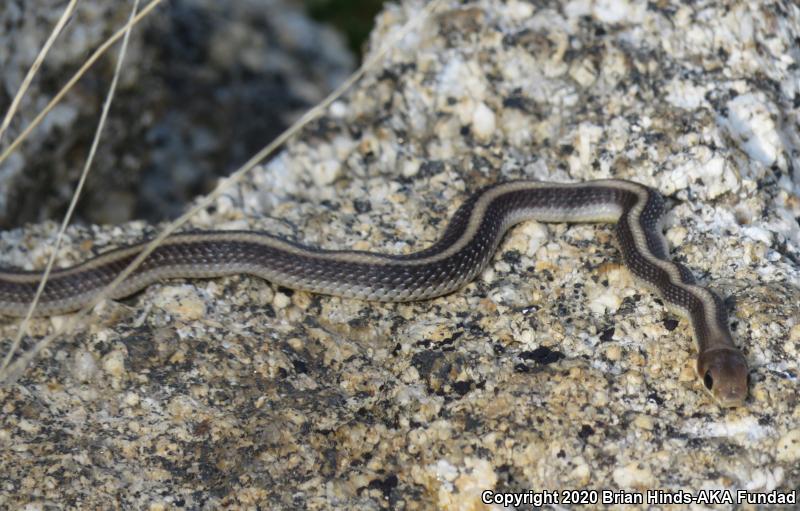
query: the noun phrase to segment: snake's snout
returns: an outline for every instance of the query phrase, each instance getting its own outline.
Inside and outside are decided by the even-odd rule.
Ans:
[[[748,368],[743,355],[738,350],[729,348],[720,348],[702,353],[697,359],[697,370],[707,390],[722,407],[734,407],[743,406],[748,393]]]

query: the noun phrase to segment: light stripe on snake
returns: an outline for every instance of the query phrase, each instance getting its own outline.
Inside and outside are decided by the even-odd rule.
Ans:
[[[261,232],[237,231],[213,231],[176,234],[167,239],[112,294],[112,298],[126,297],[154,282],[170,278],[206,278],[242,273],[258,276],[279,285],[312,292],[368,300],[397,302],[428,299],[452,292],[473,279],[488,265],[505,232],[512,226],[529,218],[544,222],[616,222],[616,230],[623,261],[638,280],[661,295],[667,303],[690,321],[698,350],[697,373],[712,396],[721,406],[741,406],[747,395],[748,375],[747,362],[732,340],[724,303],[715,293],[697,284],[689,269],[669,259],[666,241],[661,233],[664,202],[659,193],[643,185],[625,180],[599,180],[568,184],[527,181],[513,181],[492,185],[474,194],[456,211],[438,242],[416,253],[397,255],[355,251],[331,251],[303,245]],[[37,310],[38,315],[61,314],[79,309],[116,276],[141,251],[141,244],[107,252],[74,267],[52,271]],[[40,272],[0,270],[0,315],[23,316],[40,280]]]

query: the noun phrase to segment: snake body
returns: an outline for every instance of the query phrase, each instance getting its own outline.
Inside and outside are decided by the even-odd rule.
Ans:
[[[455,213],[438,241],[427,248],[411,254],[395,255],[358,251],[332,251],[306,246],[262,232],[238,231],[216,231],[181,233],[167,238],[111,295],[112,299],[127,296],[159,280],[171,278],[205,278],[244,273],[254,275],[285,287],[358,299],[396,302],[428,299],[450,293],[475,278],[488,264],[507,229],[528,218],[544,222],[614,222],[623,261],[640,282],[658,292],[671,307],[689,319],[698,350],[697,373],[713,397],[723,406],[740,406],[747,396],[747,363],[733,342],[723,301],[715,293],[697,284],[689,268],[670,260],[661,225],[665,202],[658,192],[641,184],[623,180],[602,180],[567,184],[530,181],[512,181],[489,186],[471,196]],[[52,271],[37,308],[37,315],[60,314],[80,309],[135,258],[143,244],[112,250],[75,266]],[[40,272],[0,271],[0,315],[24,316],[41,277]]]

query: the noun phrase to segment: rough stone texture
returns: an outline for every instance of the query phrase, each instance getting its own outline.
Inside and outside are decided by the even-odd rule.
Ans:
[[[176,216],[195,195],[210,191],[218,177],[231,171],[295,120],[298,115],[320,100],[353,70],[353,61],[340,38],[329,29],[310,21],[292,0],[240,0],[222,3],[215,0],[172,0],[165,3],[134,29],[114,104],[75,220],[116,224],[132,219],[157,221]],[[112,48],[11,158],[0,165],[0,227],[5,228],[62,216],[84,164],[115,65],[118,48]],[[74,17],[55,44],[0,146],[5,147],[28,125],[95,48],[126,23],[132,4],[92,0],[81,2]],[[37,2],[10,0],[0,3],[0,61],[3,71],[0,81],[0,110],[4,114],[39,48],[60,15],[65,3],[46,7]]]
[[[429,302],[383,305],[293,292],[247,277],[159,284],[122,303],[108,303],[91,317],[83,331],[53,346],[16,386],[0,389],[1,505],[208,509],[223,506],[280,509],[481,509],[480,491],[591,489],[687,491],[696,496],[703,490],[786,491],[800,486],[798,359],[800,348],[800,170],[798,137],[800,8],[788,2],[569,1],[563,2],[455,2],[398,46],[384,62],[274,159],[192,221],[194,227],[269,229],[315,245],[408,252],[429,244],[468,191],[499,179],[521,177],[566,181],[613,176],[647,182],[674,200],[665,228],[675,258],[693,268],[700,281],[730,298],[733,330],[752,367],[751,396],[743,409],[721,410],[708,398],[693,371],[695,353],[690,330],[623,270],[608,226],[526,224],[511,231],[489,269],[461,291]],[[112,228],[72,229],[61,262],[67,264],[154,230],[134,222]],[[31,268],[43,265],[53,225],[47,223],[0,237],[3,263]],[[420,9],[418,3],[384,10],[372,38],[372,49]],[[64,320],[57,318],[35,322],[31,335],[41,336]]]

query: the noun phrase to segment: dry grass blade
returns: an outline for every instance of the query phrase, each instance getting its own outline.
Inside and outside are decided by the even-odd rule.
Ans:
[[[72,88],[77,82],[100,57],[117,41],[124,36],[126,28],[122,28],[108,39],[96,50],[53,98],[48,104],[34,119],[0,155],[0,164],[2,164],[8,157],[28,136],[42,121],[46,116],[61,100]],[[164,0],[154,0],[140,11],[134,19],[134,26],[145,17]]]
[[[0,127],[0,141],[1,141],[20,103],[50,49],[74,10],[78,0],[71,0],[65,9],[57,23],[54,27],[45,43],[39,52],[22,82],[19,89],[12,102]]]
[[[80,321],[100,302],[108,297],[113,290],[143,262],[145,258],[171,234],[186,223],[193,215],[209,206],[229,187],[243,179],[247,173],[326,109],[369,70],[375,67],[377,63],[409,33],[426,19],[442,4],[444,0],[432,0],[422,9],[391,37],[344,82],[320,103],[310,110],[272,142],[259,151],[229,177],[220,182],[216,189],[184,214],[166,226],[159,235],[149,242],[132,262],[85,307],[73,315],[58,329],[41,340],[28,351],[22,354],[4,370],[0,371],[0,382],[7,384],[13,383],[20,376],[31,361],[43,350],[62,334],[71,332]]]
[[[18,328],[17,333],[11,346],[6,354],[0,367],[0,375],[4,372],[17,349],[26,330],[50,274],[67,226],[70,222],[96,153],[100,139],[114,96],[122,66],[127,49],[131,31],[134,25],[133,21],[139,5],[139,0],[134,0],[134,4],[127,24],[124,30],[124,36],[120,49],[114,73],[89,152],[78,183],[74,192],[69,206],[58,231],[55,243],[36,293],[29,307],[26,315]]]

